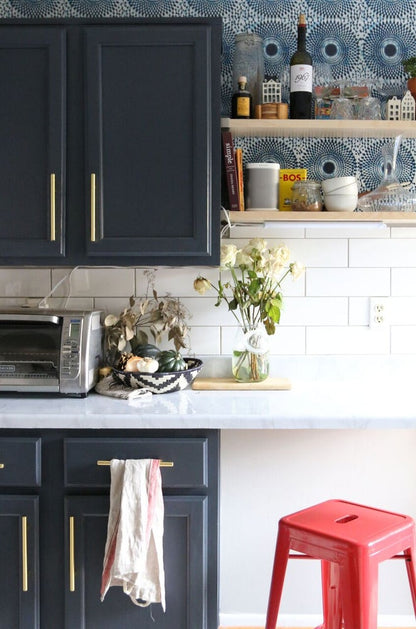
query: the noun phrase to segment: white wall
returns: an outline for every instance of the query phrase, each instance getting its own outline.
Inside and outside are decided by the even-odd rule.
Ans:
[[[225,431],[222,436],[221,543],[221,612],[224,623],[238,616],[241,622],[260,618],[266,608],[271,566],[278,518],[299,508],[330,497],[341,497],[404,512],[416,517],[415,464],[416,431]],[[306,276],[297,282],[288,281],[284,288],[285,308],[280,327],[272,342],[272,354],[297,356],[300,362],[305,355],[416,355],[416,231],[410,228],[376,229],[330,229],[265,231],[260,228],[237,228],[232,233],[233,241],[242,246],[250,236],[263,236],[273,245],[285,241],[294,257],[307,265]],[[215,269],[161,269],[157,271],[156,288],[161,296],[168,292],[181,298],[192,314],[191,351],[198,355],[228,354],[233,336],[233,317],[223,308],[214,308],[215,295],[200,297],[193,290],[193,280],[200,271],[214,280],[218,277]],[[70,307],[98,307],[117,314],[125,307],[131,293],[143,294],[145,284],[142,269],[92,269],[72,272]],[[38,303],[65,273],[57,269],[2,269],[0,273],[0,306],[22,303],[28,298],[31,303]],[[319,579],[316,566],[305,562],[290,567],[282,611],[287,615],[320,613]],[[396,561],[382,570],[380,610],[383,614],[403,616],[411,614],[410,601],[402,564]],[[369,329],[368,296],[388,297],[390,325],[378,330]],[[66,280],[57,291],[51,305],[62,306],[70,288]]]

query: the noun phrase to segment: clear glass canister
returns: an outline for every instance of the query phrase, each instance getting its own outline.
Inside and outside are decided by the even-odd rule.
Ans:
[[[264,76],[264,64],[263,41],[261,37],[253,33],[240,33],[235,36],[235,48],[233,60],[233,92],[236,92],[238,88],[238,80],[240,76],[246,76],[247,80],[247,85],[246,89],[251,93],[253,100],[253,107],[262,103],[262,88]]]
[[[322,211],[322,200],[320,183],[312,180],[302,180],[294,183],[292,190],[292,200],[291,209],[295,211]]]

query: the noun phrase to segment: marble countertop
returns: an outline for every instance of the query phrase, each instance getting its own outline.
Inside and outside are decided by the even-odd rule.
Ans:
[[[178,429],[365,429],[416,428],[415,371],[416,357],[390,361],[382,367],[380,359],[359,361],[359,365],[350,359],[334,362],[324,358],[320,360],[281,363],[280,375],[290,378],[293,388],[289,391],[195,391],[189,388],[179,392],[153,396],[149,398],[130,401],[108,398],[92,392],[84,399],[29,395],[24,396],[0,394],[0,428],[9,428]],[[209,376],[214,366],[206,368],[204,375]]]

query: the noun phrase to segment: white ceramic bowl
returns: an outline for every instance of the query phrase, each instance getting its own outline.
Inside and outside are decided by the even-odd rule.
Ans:
[[[348,184],[342,187],[328,192],[329,191],[324,191],[324,196],[341,195],[339,194],[346,195],[357,195],[358,191],[358,186],[355,182],[354,184]]]
[[[344,177],[337,177],[326,179],[321,182],[322,189],[324,193],[328,193],[333,192],[341,188],[344,190],[344,187],[350,185],[357,185],[357,181],[355,176],[346,176]]]
[[[346,194],[348,195],[340,194],[331,194],[324,196],[324,201],[325,207],[327,211],[353,211],[356,209],[358,200],[358,194]]]

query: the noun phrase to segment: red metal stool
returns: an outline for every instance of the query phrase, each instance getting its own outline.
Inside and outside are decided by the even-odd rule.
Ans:
[[[378,564],[386,559],[397,558],[405,559],[414,611],[416,616],[415,524],[413,519],[407,516],[339,500],[330,500],[281,518],[279,525],[265,629],[275,629],[281,598],[287,563],[291,549],[306,556],[321,560],[324,623],[320,629],[377,629],[378,577]]]

